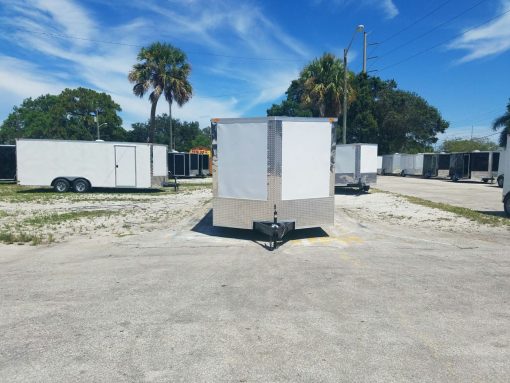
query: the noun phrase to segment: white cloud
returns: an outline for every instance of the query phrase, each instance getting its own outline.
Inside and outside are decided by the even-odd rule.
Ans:
[[[392,0],[333,0],[332,2],[337,6],[344,8],[348,6],[355,5],[360,6],[366,8],[376,8],[383,12],[387,19],[392,19],[398,15],[399,11],[395,4]],[[312,5],[322,5],[328,2],[328,0],[312,0]]]
[[[194,84],[195,89],[206,89],[201,92],[194,91],[194,98],[182,108],[173,105],[173,117],[188,120],[198,120],[202,126],[207,126],[211,117],[239,117],[259,105],[273,101],[283,95],[292,79],[296,77],[301,63],[294,62],[243,60],[233,61],[226,56],[247,56],[255,58],[279,57],[304,60],[311,56],[307,48],[268,18],[260,8],[247,3],[230,0],[174,2],[171,7],[163,7],[151,0],[134,0],[128,3],[117,3],[136,11],[134,17],[116,25],[102,25],[91,11],[78,5],[73,1],[38,0],[34,2],[13,2],[0,0],[5,12],[0,17],[0,22],[9,27],[3,38],[20,57],[0,56],[0,78],[4,104],[0,110],[3,116],[24,98],[38,96],[45,93],[58,93],[66,87],[87,87],[108,93],[123,109],[122,115],[126,129],[132,122],[148,120],[150,108],[147,98],[139,99],[132,94],[132,86],[127,80],[127,74],[135,60],[140,45],[145,45],[157,35],[159,39],[171,41],[178,46],[190,46],[190,50],[215,53],[221,57],[212,56],[207,60],[200,60],[197,66],[193,60],[192,82],[196,75],[203,80]],[[168,106],[162,98],[158,104],[158,113],[168,113]],[[96,43],[90,40],[117,41],[131,46]],[[238,92],[238,96],[215,98],[210,95],[233,94]],[[115,7],[116,2],[112,1],[103,5]],[[58,38],[59,34],[76,38]]]
[[[469,30],[458,38],[448,45],[448,49],[463,50],[468,52],[457,62],[463,63],[500,54],[506,51],[510,50],[510,11],[510,0],[502,0],[500,6],[498,13],[508,12],[497,18],[488,24]]]

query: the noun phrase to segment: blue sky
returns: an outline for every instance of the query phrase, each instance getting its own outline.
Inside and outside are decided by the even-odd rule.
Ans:
[[[340,56],[358,24],[365,24],[369,43],[381,43],[369,47],[369,56],[379,56],[369,61],[368,69],[385,79],[395,78],[400,88],[418,93],[439,109],[451,126],[443,138],[471,136],[472,125],[474,136],[491,135],[490,122],[503,112],[510,96],[510,0],[301,0],[291,1],[201,0],[87,0],[38,0],[24,1],[0,0],[0,119],[4,119],[14,106],[27,97],[59,92],[66,87],[84,86],[109,93],[120,104],[125,128],[134,122],[147,120],[150,109],[147,99],[140,100],[133,95],[126,75],[134,62],[139,47],[158,40],[168,42],[184,50],[192,66],[193,100],[181,108],[174,107],[174,116],[186,120],[197,120],[205,127],[211,117],[263,116],[270,105],[281,100],[291,80],[297,77],[304,64],[325,52],[332,52]],[[360,72],[362,61],[362,36],[358,33],[349,54],[350,68]],[[164,102],[159,102],[158,113],[166,112],[168,107]]]

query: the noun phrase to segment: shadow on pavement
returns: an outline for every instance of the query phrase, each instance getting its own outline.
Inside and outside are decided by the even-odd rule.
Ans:
[[[359,196],[368,193],[365,193],[359,190],[359,188],[355,187],[335,187],[335,195],[350,195]]]
[[[223,227],[213,226],[212,222],[213,212],[211,208],[204,216],[191,230],[191,231],[215,237],[235,239],[250,241],[255,243],[265,248],[267,248],[268,237],[254,230],[229,228]],[[290,240],[309,239],[311,238],[326,237],[330,236],[321,228],[311,228],[309,229],[298,229],[291,232],[285,236],[283,241],[279,246],[283,245]]]

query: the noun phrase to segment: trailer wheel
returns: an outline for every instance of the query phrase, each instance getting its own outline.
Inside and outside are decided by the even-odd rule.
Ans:
[[[73,190],[78,193],[83,193],[87,192],[90,188],[90,185],[88,181],[84,179],[76,179],[73,183]]]
[[[507,193],[507,194],[504,200],[504,210],[507,216],[510,217],[510,193]]]
[[[58,178],[60,179],[55,180],[53,184],[54,190],[59,193],[64,193],[70,190],[70,184],[68,180],[63,178]]]
[[[454,182],[458,182],[459,180],[458,176],[457,175],[453,175],[455,176],[452,176],[452,181]]]
[[[504,184],[504,177],[505,176],[501,175],[497,178],[497,181],[498,187],[502,188]]]
[[[405,170],[402,170],[400,174],[403,178],[404,176],[405,178],[406,174]]]

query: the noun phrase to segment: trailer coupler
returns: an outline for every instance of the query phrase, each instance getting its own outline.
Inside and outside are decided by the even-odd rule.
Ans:
[[[263,234],[268,235],[269,239],[269,245],[268,247],[270,251],[275,250],[278,246],[278,242],[283,240],[284,236],[295,229],[295,221],[278,221],[277,216],[276,206],[275,204],[274,217],[273,221],[257,221],[253,223],[253,229]]]

